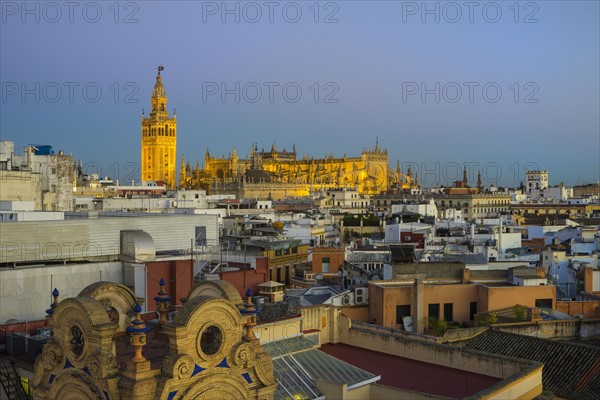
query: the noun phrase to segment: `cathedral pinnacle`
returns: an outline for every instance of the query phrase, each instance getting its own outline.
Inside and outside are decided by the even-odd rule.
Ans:
[[[152,95],[152,97],[166,97],[166,92],[163,85],[162,80],[162,76],[161,78],[160,72],[164,70],[164,68],[161,64],[158,68],[158,72],[154,88]]]

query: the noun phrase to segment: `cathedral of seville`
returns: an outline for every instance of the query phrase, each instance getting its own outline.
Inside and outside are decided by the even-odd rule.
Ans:
[[[377,194],[390,188],[414,188],[418,186],[418,177],[413,175],[410,169],[403,174],[398,163],[395,169],[390,169],[387,150],[380,148],[377,140],[375,146],[369,149],[364,149],[359,157],[336,157],[332,154],[319,159],[305,155],[298,159],[295,144],[290,152],[285,149],[280,151],[274,143],[269,151],[259,150],[256,144],[252,145],[248,156],[240,158],[235,147],[228,156],[216,157],[206,150],[203,170],[197,161],[195,169],[182,157],[179,179],[179,187],[187,189],[204,189],[211,194],[234,194],[237,198],[278,199],[286,197],[306,196],[318,191],[342,187],[357,188],[360,194]],[[151,110],[148,116],[142,115],[141,160],[141,180],[146,181],[162,181],[171,189],[176,188],[176,162],[177,122],[174,111],[171,118],[167,109],[167,97],[160,73],[164,68],[160,65],[151,99]]]
[[[236,148],[226,157],[212,157],[207,148],[203,170],[198,163],[194,169],[182,159],[180,174],[180,187],[192,189],[203,188],[212,194],[234,194],[239,198],[276,199],[298,196],[307,196],[316,191],[346,187],[357,188],[360,194],[377,194],[392,187],[411,188],[418,186],[417,177],[412,177],[412,170],[403,175],[398,164],[394,171],[389,168],[387,150],[380,148],[377,142],[373,148],[363,150],[360,157],[346,157],[336,158],[332,154],[321,159],[310,158],[306,155],[298,160],[295,145],[291,151],[279,151],[274,143],[269,151],[259,150],[256,144],[251,147],[249,158],[239,158]]]

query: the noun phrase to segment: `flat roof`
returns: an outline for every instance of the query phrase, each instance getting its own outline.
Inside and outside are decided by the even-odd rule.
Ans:
[[[320,347],[320,350],[341,360],[351,363],[357,367],[381,376],[380,384],[408,390],[440,396],[456,398],[463,398],[472,395],[493,385],[502,380],[498,378],[429,363],[343,344],[325,344]]]
[[[272,281],[267,281],[267,282],[257,285],[259,287],[277,287],[286,286],[283,284],[278,282]]]

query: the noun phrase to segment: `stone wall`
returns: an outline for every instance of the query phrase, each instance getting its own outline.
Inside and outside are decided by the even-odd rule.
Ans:
[[[572,319],[574,320],[544,321],[530,322],[507,324],[495,324],[493,327],[500,330],[512,333],[548,339],[561,339],[586,338],[596,336],[600,336],[600,319],[592,319],[586,320]]]
[[[444,345],[418,340],[407,339],[383,334],[359,328],[352,327],[352,322],[346,317],[340,316],[340,342],[350,345],[397,356],[476,373],[504,379],[520,373],[530,372],[542,364],[500,356],[494,356],[477,351],[460,349]]]

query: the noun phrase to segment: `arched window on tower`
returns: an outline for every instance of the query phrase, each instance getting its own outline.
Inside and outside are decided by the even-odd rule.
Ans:
[[[164,127],[165,132],[165,136],[170,136],[169,131],[168,124],[165,124],[165,129]]]

